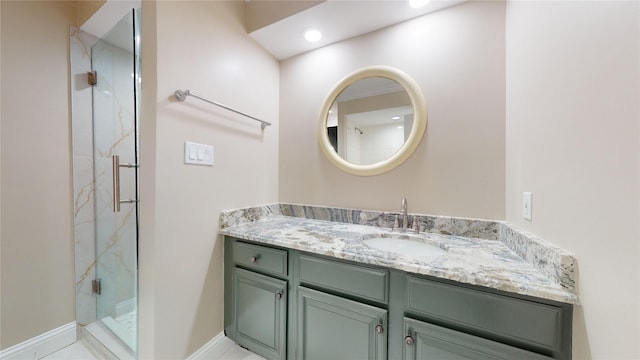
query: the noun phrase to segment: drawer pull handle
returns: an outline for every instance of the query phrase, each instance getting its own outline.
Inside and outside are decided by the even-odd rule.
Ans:
[[[254,256],[250,257],[250,262],[252,263],[256,263],[258,261],[259,257],[260,256]]]
[[[408,345],[413,345],[415,342],[412,336],[411,337],[410,335],[405,337],[405,343]]]
[[[277,291],[275,295],[276,295],[276,299],[279,300],[282,298],[283,293],[281,291]]]
[[[375,327],[375,331],[379,334],[382,334],[384,331],[384,327],[380,324],[379,324]]]

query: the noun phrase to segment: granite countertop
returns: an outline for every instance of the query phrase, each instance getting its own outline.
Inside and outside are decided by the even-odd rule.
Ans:
[[[576,262],[573,255],[529,234],[522,232],[503,222],[418,215],[411,214],[411,218],[422,231],[417,235],[411,230],[404,232],[391,230],[396,213],[313,207],[300,205],[277,204],[229,211],[221,213],[220,233],[252,241],[361,263],[381,266],[424,275],[492,288],[514,293],[574,304],[578,304],[578,297],[574,291]],[[443,249],[442,254],[437,256],[425,256],[419,253],[405,255],[376,249],[367,245],[365,240],[381,236],[408,237]]]

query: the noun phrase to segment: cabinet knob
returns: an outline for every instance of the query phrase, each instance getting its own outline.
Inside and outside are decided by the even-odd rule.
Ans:
[[[413,345],[415,341],[414,340],[412,336],[409,335],[405,337],[405,343],[408,345]]]
[[[379,334],[382,334],[384,331],[384,327],[380,324],[379,324],[375,327],[375,331]]]
[[[282,298],[283,293],[280,291],[279,291],[274,295],[276,295],[276,299],[279,300]]]
[[[252,263],[256,263],[258,259],[258,257],[256,256],[251,256],[250,258],[250,262]]]

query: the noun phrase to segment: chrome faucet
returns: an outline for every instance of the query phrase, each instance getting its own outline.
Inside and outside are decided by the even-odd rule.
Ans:
[[[400,210],[402,217],[402,229],[403,231],[407,230],[408,226],[407,204],[407,202],[406,197],[403,197],[401,204],[401,210]]]

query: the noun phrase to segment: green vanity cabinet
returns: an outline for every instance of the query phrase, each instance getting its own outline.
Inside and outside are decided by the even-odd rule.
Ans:
[[[387,314],[386,310],[322,292],[301,287],[298,292],[298,309],[297,354],[299,359],[312,360],[341,360],[363,359],[380,360],[387,359],[387,338],[386,334]]]
[[[573,305],[477,286],[314,254],[301,251],[260,244],[227,236],[225,240],[225,331],[227,336],[242,346],[268,359],[287,360],[380,360],[385,359],[400,360],[510,359],[537,360],[548,359],[571,360]]]
[[[286,333],[287,305],[286,296],[287,282],[238,268],[234,268],[233,273],[233,298],[235,299],[234,310],[236,337],[237,342],[259,354],[272,359],[284,359],[286,352]]]
[[[489,340],[417,320],[404,318],[405,342],[403,353],[403,360],[530,360],[548,360],[552,358]]]
[[[380,360],[387,359],[387,314],[389,271],[385,269],[354,264],[315,255],[311,255],[297,252],[293,257],[295,281],[298,285],[297,320],[297,338],[296,359],[307,360],[341,360],[363,359]]]
[[[281,249],[275,249],[264,246],[237,241],[232,243],[232,258],[235,265],[239,266],[270,275],[278,277],[287,276],[288,262],[288,251]]]
[[[405,313],[413,317],[423,318],[434,324],[444,324],[448,327],[465,330],[465,332],[517,346],[523,348],[534,349],[541,353],[560,354],[569,339],[563,339],[563,330],[570,326],[570,310],[562,306],[547,304],[486,291],[423,278],[423,277],[408,275],[406,281],[407,305]]]
[[[389,270],[380,268],[364,266],[307,254],[297,254],[294,258],[295,270],[299,283],[305,286],[362,300],[362,301],[386,305],[389,299]]]
[[[225,245],[225,332],[228,337],[244,347],[268,359],[281,360],[286,359],[287,350],[288,288],[288,252],[283,249],[276,249],[254,244],[238,241],[230,237],[226,237]]]

